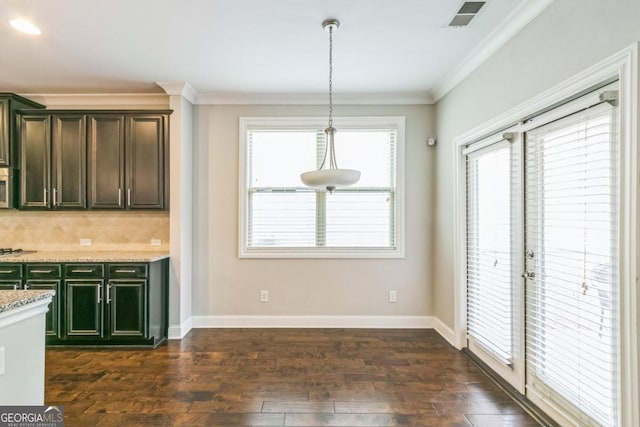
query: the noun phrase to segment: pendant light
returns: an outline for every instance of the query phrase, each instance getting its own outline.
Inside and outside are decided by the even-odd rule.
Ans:
[[[329,32],[329,115],[328,126],[325,130],[325,152],[323,160],[318,170],[301,173],[301,181],[307,186],[322,190],[326,190],[332,193],[338,186],[347,186],[355,184],[360,178],[360,171],[349,169],[342,169],[338,168],[336,159],[334,142],[336,130],[333,126],[332,118],[333,112],[332,83],[332,75],[333,71],[332,58],[332,52],[333,44],[332,40],[333,32],[339,28],[339,21],[335,19],[328,19],[322,22],[323,29]],[[327,161],[327,157],[329,157],[328,168],[325,168]]]

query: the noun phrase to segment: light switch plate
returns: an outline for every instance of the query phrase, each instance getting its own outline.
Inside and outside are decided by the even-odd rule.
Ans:
[[[88,238],[83,238],[81,239],[80,240],[80,246],[91,246],[92,244],[92,240]]]
[[[151,245],[154,246],[160,246],[161,244],[161,239],[151,239],[150,242]]]

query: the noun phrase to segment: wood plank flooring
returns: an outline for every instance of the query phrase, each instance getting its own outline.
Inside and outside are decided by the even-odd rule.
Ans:
[[[467,427],[536,426],[536,422],[485,376],[463,355],[449,345],[433,330],[303,329],[196,329],[180,341],[172,341],[154,350],[142,349],[48,348],[46,354],[46,403],[65,405],[65,426],[397,426],[463,426]]]

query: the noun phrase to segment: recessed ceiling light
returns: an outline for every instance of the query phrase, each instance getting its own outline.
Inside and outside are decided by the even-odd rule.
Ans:
[[[32,35],[41,35],[41,30],[29,21],[22,19],[13,19],[9,21],[13,27],[19,31]]]

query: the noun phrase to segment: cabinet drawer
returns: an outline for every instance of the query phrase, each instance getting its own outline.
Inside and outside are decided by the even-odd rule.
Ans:
[[[57,278],[61,277],[61,264],[26,264],[26,278]]]
[[[65,267],[65,277],[67,278],[86,277],[99,278],[103,277],[104,273],[104,266],[101,264],[66,264]]]
[[[22,277],[22,266],[19,264],[0,264],[0,280],[11,279],[18,279]]]
[[[113,264],[109,266],[109,278],[146,278],[148,274],[147,264]]]

